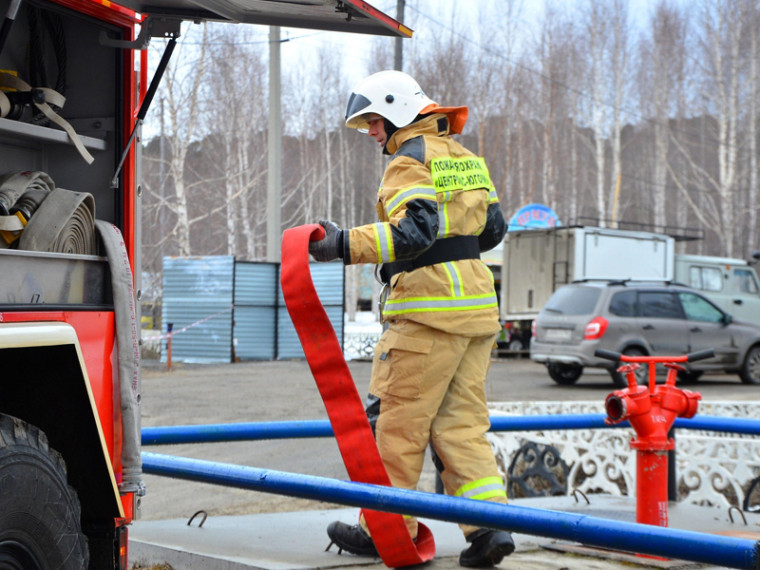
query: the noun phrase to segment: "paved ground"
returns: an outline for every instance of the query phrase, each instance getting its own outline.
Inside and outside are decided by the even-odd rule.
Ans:
[[[249,362],[221,365],[197,365],[175,364],[170,372],[158,361],[145,361],[143,368],[143,426],[326,419],[325,410],[307,364],[302,361],[272,362]],[[145,448],[155,452],[342,479],[348,479],[336,445],[333,439],[311,439],[250,442],[176,445]],[[331,507],[300,499],[290,499],[231,489],[220,490],[217,486],[172,480],[146,475],[147,494],[143,499],[142,520],[188,517],[200,509],[216,515],[288,511]],[[487,384],[488,401],[517,401],[602,400],[614,389],[608,375],[601,371],[588,371],[574,387],[557,386],[548,376],[543,366],[524,359],[503,359],[492,362]],[[692,388],[701,392],[704,400],[760,400],[760,386],[745,386],[734,376],[710,375]],[[367,393],[371,366],[370,362],[352,361],[348,364],[361,396]],[[434,491],[434,471],[429,463],[423,474],[421,490]]]
[[[333,519],[353,523],[356,519],[356,509],[344,509],[211,517],[200,527],[198,518],[189,527],[184,519],[135,523],[131,531],[130,559],[144,567],[168,562],[174,570],[298,570],[334,568],[338,570],[380,570],[386,567],[378,558],[356,556],[344,553],[339,555],[335,546],[325,551],[328,541],[324,529]],[[674,569],[688,568],[704,570],[718,570],[723,567],[702,565],[675,560],[652,560],[623,553],[588,548],[570,542],[514,533],[516,551],[499,564],[500,569],[527,570],[629,570],[645,567]],[[435,536],[436,558],[424,567],[428,570],[459,570],[458,553],[467,546],[456,525],[434,520],[424,520]],[[552,500],[522,500],[511,503],[518,506],[575,510],[579,513],[598,513],[600,506],[606,507],[606,516],[630,521],[633,503],[625,498],[610,498],[605,502],[595,496],[590,506],[574,504],[573,498],[564,497],[561,505]],[[705,518],[696,506],[680,505],[670,510],[671,528],[679,528]],[[726,522],[709,520],[710,527],[701,531],[722,531],[728,528]],[[756,529],[759,515],[750,515],[749,524]]]
[[[145,361],[143,371],[143,426],[323,419],[326,415],[306,362],[251,362],[221,365],[175,365],[171,371],[157,361]],[[276,546],[281,550],[298,549],[312,542],[325,543],[324,521],[354,515],[337,505],[146,475],[147,494],[142,502],[142,519],[133,526],[132,537],[150,536],[160,532],[153,524],[187,529],[185,522],[197,511],[205,511],[209,515],[208,529],[217,527],[222,536],[231,537],[224,525],[239,527],[245,537],[249,525],[284,529],[284,542]],[[149,447],[148,451],[341,479],[348,479],[333,439],[310,439]],[[525,359],[494,360],[488,379],[487,392],[490,401],[523,400],[602,400],[614,388],[605,372],[589,372],[573,387],[561,387],[551,381],[542,366]],[[606,569],[630,568],[629,562],[598,561],[539,549],[535,538],[525,537],[516,555],[505,560],[501,568]],[[760,400],[760,387],[744,386],[733,376],[709,376],[693,388],[701,391],[705,400]],[[341,566],[345,568],[383,568],[377,561],[367,560],[367,566],[354,557],[329,557],[325,560],[320,553],[319,560],[310,566],[289,565],[277,560],[253,566],[226,565],[218,568],[296,568]],[[429,568],[439,570],[458,567],[455,554],[465,545],[455,527],[446,523],[437,523],[455,531],[450,535],[440,530],[445,541],[439,543],[440,557]],[[367,362],[350,362],[349,366],[361,396],[367,393],[371,365]],[[428,462],[419,488],[434,491],[433,467]],[[274,539],[261,536],[256,543],[243,539],[241,547],[261,551],[261,542],[274,544]],[[202,561],[196,566],[186,561],[173,569],[211,568]],[[304,521],[293,535],[293,519]]]

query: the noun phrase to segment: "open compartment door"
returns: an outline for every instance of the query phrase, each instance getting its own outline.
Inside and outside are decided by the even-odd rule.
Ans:
[[[363,0],[205,0],[119,0],[120,4],[137,12],[155,17],[162,17],[195,21],[204,20],[222,21],[287,27],[310,28],[331,31],[348,32],[390,36],[411,37],[413,31]]]

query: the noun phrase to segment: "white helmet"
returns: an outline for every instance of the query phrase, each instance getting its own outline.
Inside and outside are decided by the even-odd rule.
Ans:
[[[386,119],[399,128],[409,125],[423,109],[436,104],[425,95],[420,86],[412,77],[405,73],[393,70],[388,70],[373,74],[366,78],[350,96],[346,111],[346,127],[355,128],[361,131],[367,131],[369,127],[366,117],[371,114],[376,114]]]

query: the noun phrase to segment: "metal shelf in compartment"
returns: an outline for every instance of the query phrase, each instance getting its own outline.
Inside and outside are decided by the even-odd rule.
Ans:
[[[5,135],[11,135],[24,138],[29,140],[70,145],[72,144],[66,132],[58,129],[40,126],[22,122],[0,118],[0,136]],[[106,150],[106,141],[102,139],[80,135],[80,138],[84,146],[88,149],[96,151],[102,151]]]

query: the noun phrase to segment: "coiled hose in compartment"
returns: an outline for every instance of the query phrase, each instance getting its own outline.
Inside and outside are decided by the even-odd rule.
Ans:
[[[95,203],[92,194],[71,191],[56,187],[49,175],[39,171],[14,171],[0,176],[0,213],[9,215],[0,215],[0,226],[4,244],[11,244],[18,239],[18,243],[13,246],[23,250],[93,255],[98,253],[98,243],[95,231]]]

